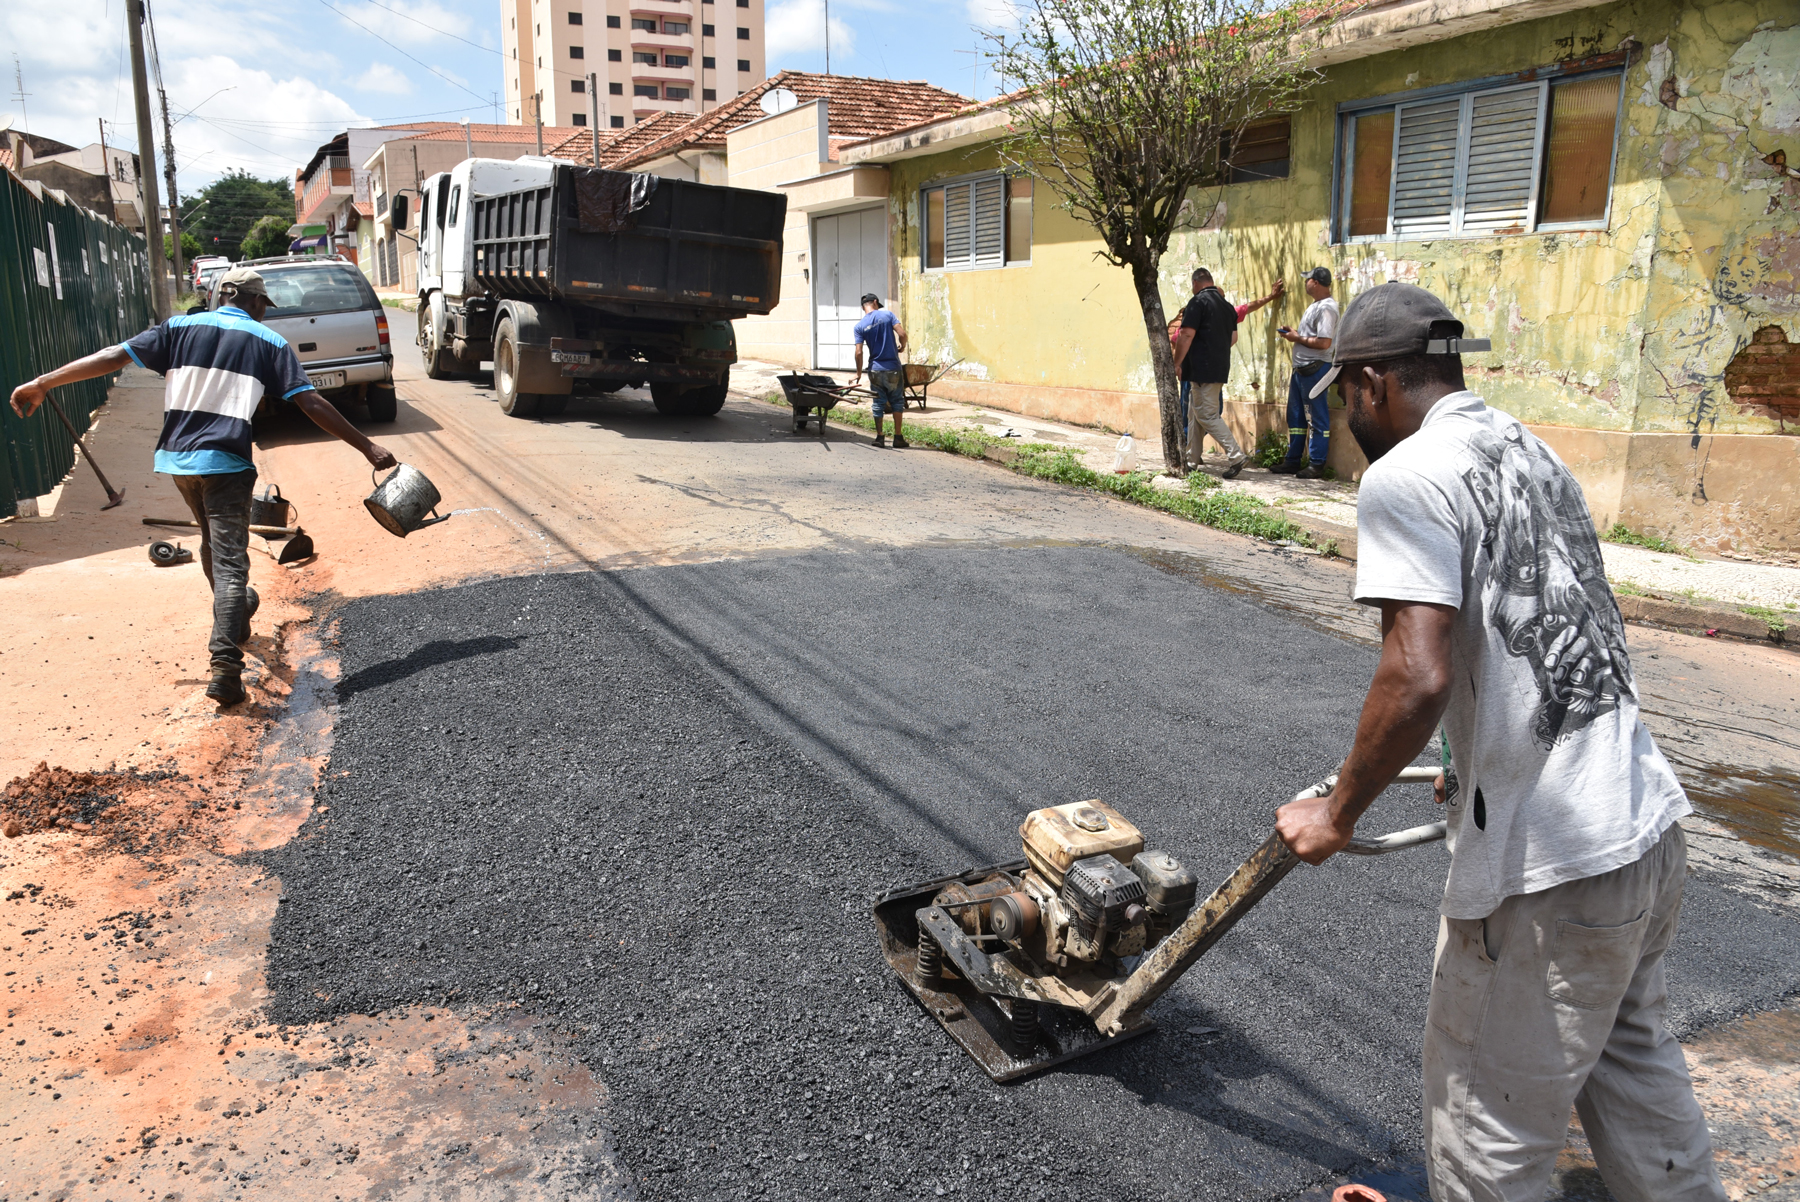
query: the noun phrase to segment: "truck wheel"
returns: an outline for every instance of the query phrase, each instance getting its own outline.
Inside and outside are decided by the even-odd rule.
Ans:
[[[366,396],[366,405],[371,423],[391,423],[397,419],[397,393],[393,386],[371,385]]]
[[[683,389],[677,384],[653,383],[651,387],[653,401],[659,413],[669,417],[714,416],[722,409],[728,389],[724,383],[696,388]]]
[[[542,397],[537,394],[518,392],[518,347],[516,330],[511,316],[502,319],[496,332],[494,346],[494,379],[496,395],[502,410],[510,416],[523,418],[538,414]]]
[[[432,317],[429,304],[421,307],[421,319],[424,323],[423,338],[423,356],[427,378],[441,380],[454,378],[457,360],[453,354],[442,346],[442,331]]]

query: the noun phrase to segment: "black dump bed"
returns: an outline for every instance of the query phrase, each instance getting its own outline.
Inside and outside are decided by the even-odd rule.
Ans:
[[[785,195],[559,164],[549,186],[476,197],[472,208],[473,278],[500,296],[559,299],[637,314],[718,320],[770,312],[779,299],[781,238],[786,212]]]

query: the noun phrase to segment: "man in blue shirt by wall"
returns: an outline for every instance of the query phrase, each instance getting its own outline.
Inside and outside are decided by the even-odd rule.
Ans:
[[[294,401],[318,426],[356,448],[376,469],[395,466],[395,456],[367,439],[313,389],[292,347],[278,334],[260,323],[270,304],[261,276],[250,268],[234,268],[218,285],[224,302],[217,311],[174,317],[116,346],[67,364],[14,389],[10,401],[18,416],[31,417],[52,388],[117,372],[132,362],[165,376],[165,418],[155,454],[155,470],[172,476],[201,530],[200,560],[213,591],[214,624],[210,642],[211,676],[205,695],[225,706],[244,701],[242,645],[249,637],[248,546],[250,499],[257,472],[252,463],[251,418],[265,393]]]
[[[875,428],[874,447],[885,447],[882,425],[884,411],[893,415],[894,448],[905,448],[909,446],[902,436],[902,414],[906,406],[903,372],[900,355],[907,347],[907,334],[892,312],[883,308],[880,299],[873,294],[865,294],[861,299],[864,316],[854,329],[856,373],[852,381],[853,388],[862,377],[864,345],[868,346],[870,357],[869,370]]]

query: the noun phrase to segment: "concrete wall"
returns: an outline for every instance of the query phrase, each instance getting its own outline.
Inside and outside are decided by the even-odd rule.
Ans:
[[[827,143],[828,123],[827,101],[820,100],[739,127],[726,135],[730,186],[776,191],[782,183],[814,175],[834,165],[820,160]],[[768,316],[752,316],[735,323],[739,355],[796,367],[810,366],[811,353],[810,226],[808,216],[790,206],[784,227],[780,302]]]
[[[1340,305],[1373,284],[1400,278],[1433,289],[1497,349],[1466,360],[1472,387],[1530,424],[1578,466],[1598,518],[1710,546],[1800,548],[1800,496],[1795,495],[1796,425],[1765,404],[1739,403],[1725,388],[1726,366],[1768,326],[1800,342],[1800,177],[1776,150],[1794,151],[1800,126],[1800,28],[1789,0],[1670,4],[1644,1],[1594,7],[1335,65],[1293,122],[1290,178],[1210,189],[1189,199],[1193,228],[1177,235],[1162,265],[1162,303],[1170,313],[1186,298],[1188,271],[1205,263],[1234,300],[1260,296],[1277,275],[1289,280],[1288,299],[1249,318],[1235,353],[1227,409],[1240,437],[1283,426],[1289,352],[1272,327],[1297,322],[1305,303],[1299,277],[1316,264],[1334,268]],[[1328,217],[1338,102],[1521,71],[1628,43],[1640,44],[1627,73],[1608,229],[1484,238],[1333,244]],[[923,274],[919,269],[919,186],[1000,164],[990,145],[895,161],[890,209],[900,271],[899,306],[914,340],[916,361],[964,360],[964,382],[938,386],[998,406],[1147,433],[1156,429],[1146,327],[1126,272],[1096,260],[1093,232],[1059,210],[1039,183],[1031,265],[986,271]],[[1331,463],[1353,477],[1364,464],[1338,421]]]

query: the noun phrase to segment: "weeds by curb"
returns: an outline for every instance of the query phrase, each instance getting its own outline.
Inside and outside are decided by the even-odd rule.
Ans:
[[[905,430],[910,443],[969,457],[990,459],[1021,475],[1102,493],[1220,530],[1276,542],[1292,543],[1328,556],[1335,554],[1335,544],[1323,544],[1304,528],[1274,511],[1259,499],[1223,489],[1216,478],[1196,471],[1187,477],[1185,489],[1160,489],[1151,484],[1155,474],[1141,471],[1128,474],[1100,473],[1086,467],[1071,450],[1045,443],[1019,443],[997,437],[973,425],[948,427],[910,423]],[[839,406],[828,414],[830,421],[874,432],[874,418],[861,410]],[[787,403],[779,392],[766,395],[764,401],[787,409]],[[991,450],[1004,451],[1004,455],[989,454]]]

